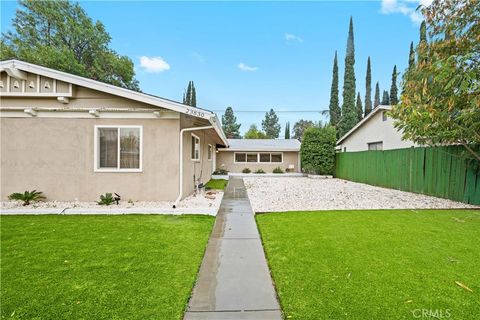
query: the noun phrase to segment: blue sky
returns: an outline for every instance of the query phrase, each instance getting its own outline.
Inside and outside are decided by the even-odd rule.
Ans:
[[[174,100],[181,100],[183,92],[189,80],[195,81],[198,106],[215,111],[220,117],[227,106],[232,106],[242,126],[242,133],[254,122],[260,127],[266,109],[273,108],[277,111],[283,128],[286,121],[294,122],[299,119],[324,120],[318,111],[328,108],[331,82],[332,64],[335,51],[338,49],[341,87],[349,18],[353,16],[354,21],[357,89],[364,99],[366,62],[369,55],[372,60],[372,87],[378,80],[382,90],[390,88],[392,68],[396,64],[399,71],[403,71],[407,65],[410,40],[417,42],[420,17],[414,10],[419,2],[412,0],[385,0],[381,1],[257,2],[176,2],[80,1],[81,5],[92,18],[102,21],[112,37],[111,47],[120,54],[127,55],[134,61],[138,80],[143,91]],[[8,31],[18,3],[1,1],[1,32]]]

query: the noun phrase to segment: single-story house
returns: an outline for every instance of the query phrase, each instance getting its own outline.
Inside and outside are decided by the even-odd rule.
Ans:
[[[126,89],[18,60],[0,61],[0,107],[1,173],[0,190],[1,200],[6,200],[11,193],[35,189],[44,193],[49,200],[70,201],[94,201],[107,192],[115,192],[121,195],[123,200],[146,201],[177,201],[192,193],[198,184],[207,182],[217,166],[217,150],[230,147],[216,114],[204,109],[192,107],[163,98]],[[299,164],[282,155],[281,162]],[[277,161],[278,157],[274,153],[269,160]]]
[[[218,148],[217,160],[217,168],[224,169],[236,173],[242,172],[243,169],[247,168],[254,172],[261,169],[265,172],[270,173],[279,166],[283,171],[296,172],[300,172],[300,142],[296,139],[227,139],[229,147],[222,147]]]
[[[343,152],[349,152],[371,150],[384,150],[406,148],[417,145],[415,143],[409,140],[403,140],[401,131],[394,127],[394,120],[388,116],[388,111],[391,110],[391,106],[381,105],[375,108],[364,118],[359,122],[349,131],[337,141],[337,150]]]

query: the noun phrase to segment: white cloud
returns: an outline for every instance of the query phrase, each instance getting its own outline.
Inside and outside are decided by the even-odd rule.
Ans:
[[[285,33],[285,35],[284,36],[286,41],[296,41],[302,43],[304,40],[300,37],[296,35],[289,33]]]
[[[140,58],[140,66],[147,72],[154,73],[158,73],[169,70],[170,69],[170,65],[161,57],[151,57],[143,56],[141,57]]]
[[[242,71],[249,72],[254,72],[258,70],[258,67],[256,67],[248,66],[248,65],[244,63],[240,63],[236,66]]]
[[[392,14],[399,13],[409,17],[414,24],[420,24],[423,19],[423,17],[420,11],[416,11],[418,5],[429,6],[433,0],[382,0],[381,5],[381,14]]]

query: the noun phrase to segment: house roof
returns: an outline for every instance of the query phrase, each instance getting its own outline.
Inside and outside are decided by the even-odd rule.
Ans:
[[[296,139],[228,139],[229,148],[222,148],[218,150],[231,151],[299,151],[301,146],[300,142]]]
[[[123,88],[109,84],[56,70],[18,60],[8,60],[4,61],[0,61],[0,71],[6,71],[9,75],[14,76],[18,74],[18,70],[32,73],[70,83],[80,86],[103,92],[166,109],[189,115],[194,117],[201,118],[208,120],[211,124],[223,142],[228,146],[228,142],[222,129],[221,124],[217,116],[214,112],[205,109],[193,107],[171,100]]]
[[[359,122],[350,130],[337,141],[337,145],[339,145],[357,130],[367,122],[377,113],[381,111],[386,111],[391,110],[391,106],[387,105],[380,105],[375,108],[364,118]]]

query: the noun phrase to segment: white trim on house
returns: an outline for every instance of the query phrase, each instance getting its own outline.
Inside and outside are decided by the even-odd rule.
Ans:
[[[387,111],[391,110],[391,106],[385,105],[380,105],[375,108],[364,118],[359,122],[350,130],[337,141],[337,145],[339,145],[359,128],[364,124],[370,120],[374,115],[380,111]]]
[[[180,117],[179,113],[170,110],[162,111],[157,111],[150,109],[123,109],[113,108],[91,109],[80,109],[70,108],[66,109],[50,108],[37,108],[33,107],[17,108],[10,108],[0,107],[0,118],[26,118],[31,117],[24,111],[30,109],[35,110],[37,118],[80,118],[91,119],[93,116],[92,110],[96,111],[96,118],[103,119],[125,119],[125,115],[127,114],[129,119],[179,119]]]
[[[134,173],[143,172],[143,126],[139,125],[95,125],[94,128],[94,172]],[[120,128],[138,128],[140,136],[139,149],[139,168],[120,168]],[[99,159],[98,128],[117,128],[118,139],[117,152],[117,168],[99,168]]]
[[[200,137],[193,133],[191,133],[191,136],[198,140],[198,158],[196,158],[192,157],[192,153],[190,156],[191,160],[195,162],[200,162],[201,160],[201,141]],[[197,149],[196,147],[197,145],[197,143],[195,140],[195,144],[194,146],[190,146],[194,148],[194,155]]]
[[[212,144],[208,144],[207,151],[207,161],[213,161],[214,148]]]
[[[234,152],[233,159],[235,164],[249,164],[247,163],[256,164],[283,164],[284,162],[284,157],[283,152],[273,151],[274,152],[268,151],[246,151],[242,152]],[[270,154],[270,161],[268,162],[261,162],[260,159],[260,154],[268,154],[266,153]],[[281,162],[272,162],[271,160],[272,154],[280,154],[281,156]],[[257,161],[255,162],[251,162],[247,161],[248,157],[248,154],[256,154],[257,156]],[[236,155],[238,154],[242,154],[245,153],[245,157],[246,161],[245,162],[236,160]]]
[[[169,109],[177,112],[196,117],[206,119],[209,121],[225,145],[229,145],[226,137],[221,127],[220,121],[215,113],[210,111],[185,105],[181,103],[158,97],[115,86],[75,75],[52,69],[29,63],[17,60],[0,61],[0,71],[14,72],[21,71],[32,73],[57,80],[103,92],[133,100],[159,107]],[[57,94],[60,96],[68,96],[68,94]],[[2,96],[6,93],[2,92],[0,96]],[[50,97],[53,94],[49,93]]]

